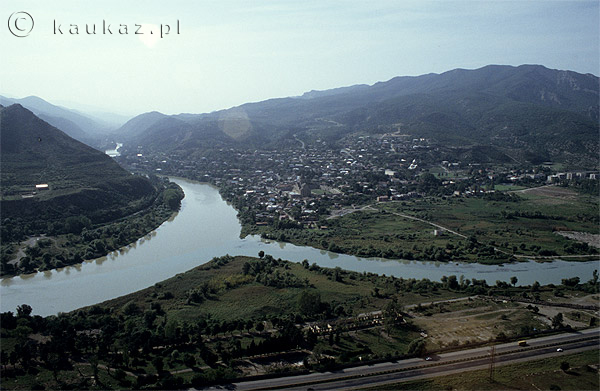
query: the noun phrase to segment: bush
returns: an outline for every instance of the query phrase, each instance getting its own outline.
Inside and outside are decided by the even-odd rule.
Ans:
[[[91,228],[91,220],[86,216],[71,216],[66,219],[65,224],[65,229],[66,233],[71,233],[79,235],[84,228]]]
[[[426,353],[426,343],[424,339],[420,338],[414,340],[409,344],[407,353],[416,357],[422,356],[422,355]]]

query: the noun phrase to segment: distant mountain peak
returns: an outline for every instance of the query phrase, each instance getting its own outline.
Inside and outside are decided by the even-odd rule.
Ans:
[[[0,96],[0,101],[4,106],[8,106],[14,103],[19,104],[29,109],[37,116],[63,131],[68,135],[80,141],[89,143],[97,133],[104,131],[104,126],[87,116],[76,111],[52,104],[39,97],[31,95],[21,99],[13,99]]]
[[[342,87],[325,90],[313,90],[306,92],[298,98],[306,99],[310,99],[341,94],[356,92],[357,91],[368,88],[370,86],[364,84],[351,85],[353,86]]]

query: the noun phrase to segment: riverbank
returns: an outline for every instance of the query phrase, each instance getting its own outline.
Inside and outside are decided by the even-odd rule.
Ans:
[[[2,279],[0,286],[0,311],[14,311],[17,306],[26,303],[32,306],[37,315],[54,315],[97,303],[134,292],[191,269],[210,259],[224,254],[254,256],[262,251],[277,258],[287,259],[293,262],[301,262],[305,259],[322,267],[334,268],[339,267],[348,270],[407,279],[427,279],[438,282],[445,276],[455,275],[467,279],[485,280],[492,285],[496,280],[507,281],[514,276],[518,278],[517,285],[530,285],[537,281],[541,284],[560,284],[562,279],[578,277],[583,281],[589,280],[598,266],[598,262],[573,262],[557,261],[546,263],[522,262],[500,266],[475,263],[394,260],[390,261],[377,258],[363,258],[280,242],[265,240],[257,236],[250,236],[240,239],[241,226],[235,209],[222,198],[214,187],[185,180],[172,178],[186,192],[179,213],[136,242],[102,257],[63,268]]]
[[[153,231],[165,221],[173,217],[180,207],[184,194],[182,189],[174,183],[156,183],[157,191],[151,200],[141,209],[136,210],[130,215],[105,223],[93,225],[86,216],[68,217],[65,222],[69,230],[69,234],[49,235],[43,234],[36,237],[30,237],[20,243],[2,243],[2,267],[0,271],[0,277],[8,277],[23,274],[28,274],[60,268],[81,263],[85,260],[94,259],[105,256],[112,252],[130,244],[147,235]]]
[[[520,197],[514,196],[489,199],[479,197],[463,198],[429,197],[412,200],[391,202],[381,202],[352,208],[352,213],[335,214],[326,219],[320,219],[308,224],[290,221],[273,221],[266,223],[256,223],[253,219],[245,218],[241,211],[242,235],[255,234],[267,239],[289,242],[298,245],[310,246],[333,252],[366,257],[444,262],[460,262],[498,265],[526,260],[546,261],[556,259],[571,261],[587,261],[600,258],[598,248],[579,238],[590,236],[587,232],[596,232],[598,228],[598,206],[589,195],[580,195],[566,203],[549,196],[526,196]],[[556,235],[564,230],[575,231],[580,235]],[[239,201],[233,199],[231,204],[243,208]]]

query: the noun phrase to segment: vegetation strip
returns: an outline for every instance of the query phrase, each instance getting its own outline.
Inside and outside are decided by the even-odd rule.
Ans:
[[[255,390],[274,390],[283,388],[300,387],[326,383],[356,379],[357,378],[370,377],[419,369],[449,365],[462,362],[474,361],[489,358],[489,354],[447,361],[430,363],[421,365],[375,372],[364,374],[351,375],[328,379],[301,382],[283,386],[263,387],[252,389]],[[512,354],[524,351],[537,350],[553,346],[564,345],[564,342],[558,342],[554,343],[548,344],[538,346],[513,350],[495,354],[498,356]],[[595,339],[599,339],[599,336],[594,336],[570,341],[567,343],[573,343]]]

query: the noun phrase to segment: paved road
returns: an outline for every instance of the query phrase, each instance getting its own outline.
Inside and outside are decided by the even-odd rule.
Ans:
[[[490,358],[484,358],[478,360],[446,365],[442,366],[403,372],[398,372],[385,375],[366,378],[364,382],[356,382],[351,380],[319,385],[318,387],[313,387],[314,390],[348,390],[363,389],[366,387],[377,386],[396,383],[402,381],[417,380],[455,374],[459,374],[466,371],[481,370],[489,370]],[[498,357],[495,361],[495,367],[540,359],[555,357],[565,353],[556,352],[556,347],[550,347],[545,349],[532,351],[524,353],[520,356],[513,354]],[[569,345],[564,345],[568,354],[576,353],[594,349],[598,349],[598,340]],[[306,388],[288,388],[288,390],[305,390]]]
[[[349,389],[358,388],[370,385],[391,383],[404,379],[414,379],[431,376],[438,376],[450,373],[487,367],[490,362],[489,347],[478,348],[442,354],[438,356],[432,356],[433,360],[412,359],[355,367],[333,372],[315,373],[304,375],[236,383],[222,388],[241,390],[254,390],[277,389],[305,390],[309,388],[316,390]],[[600,329],[596,328],[574,333],[567,333],[528,340],[528,347],[519,347],[515,342],[496,345],[496,365],[503,365],[516,362],[534,360],[564,354],[556,351],[558,347],[565,349],[566,353],[599,348]]]

